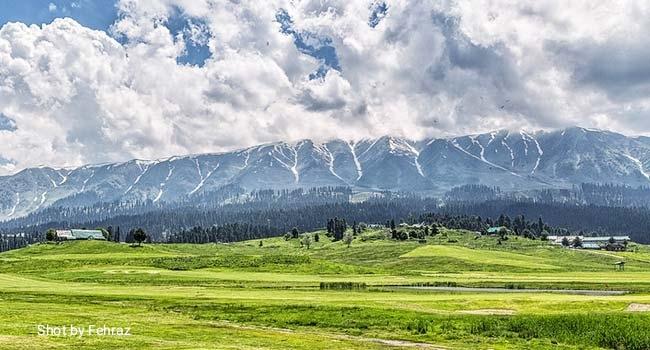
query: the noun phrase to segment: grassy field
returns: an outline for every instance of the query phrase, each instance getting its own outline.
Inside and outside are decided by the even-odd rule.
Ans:
[[[512,237],[498,245],[496,238],[478,237],[468,232],[444,230],[440,235],[427,238],[427,242],[387,240],[383,231],[369,231],[356,238],[349,248],[341,242],[331,242],[322,231],[308,250],[298,240],[268,239],[228,244],[146,244],[141,247],[95,241],[37,245],[0,254],[0,348],[6,349],[324,349],[428,348],[433,349],[650,349],[650,248],[634,244],[628,252],[618,253],[564,249],[541,241]],[[88,327],[97,326],[129,328],[130,336],[87,334],[80,336],[39,335],[39,325]],[[422,287],[481,287],[504,288],[498,291],[416,289]],[[626,271],[615,271],[614,262],[626,261]],[[621,295],[601,295],[597,291],[627,291]],[[594,290],[589,296],[568,291],[576,289]],[[550,289],[545,292],[527,292],[527,288]]]

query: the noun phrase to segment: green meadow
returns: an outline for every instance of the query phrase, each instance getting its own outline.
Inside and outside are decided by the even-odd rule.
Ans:
[[[374,349],[399,348],[452,349],[650,349],[650,248],[632,243],[626,253],[564,249],[542,241],[513,237],[500,243],[493,237],[479,237],[469,232],[443,229],[441,233],[422,241],[390,241],[383,230],[368,231],[356,237],[349,247],[344,242],[332,242],[322,231],[309,248],[300,245],[300,239],[275,238],[227,244],[145,244],[140,247],[106,242],[83,241],[36,245],[0,254],[0,349]],[[129,328],[129,336],[116,334],[69,336],[41,333],[38,325]],[[617,271],[613,263],[626,261],[625,271]]]

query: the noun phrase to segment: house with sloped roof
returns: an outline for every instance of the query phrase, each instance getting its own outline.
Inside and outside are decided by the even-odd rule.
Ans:
[[[70,230],[56,230],[56,238],[60,240],[70,240],[74,239]]]
[[[57,239],[62,240],[106,240],[101,230],[72,229],[68,230],[56,230]]]
[[[508,229],[504,226],[500,226],[496,227],[489,227],[487,230],[487,234],[490,235],[497,235],[501,233],[503,231],[507,233],[508,231]]]

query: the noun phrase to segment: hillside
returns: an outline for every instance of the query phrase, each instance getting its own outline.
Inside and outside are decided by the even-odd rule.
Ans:
[[[36,245],[0,254],[0,339],[12,339],[11,344],[29,344],[29,348],[145,348],[178,349],[215,348],[227,337],[231,348],[304,349],[352,349],[413,347],[466,349],[487,348],[551,349],[606,348],[646,349],[650,344],[650,315],[630,310],[650,310],[650,248],[633,244],[628,252],[611,252],[572,250],[513,236],[499,244],[496,237],[477,237],[471,232],[443,229],[439,235],[428,237],[426,242],[389,240],[384,230],[367,230],[355,238],[348,248],[344,242],[332,242],[322,231],[305,234],[311,237],[310,248],[301,247],[301,239],[274,238],[228,244],[146,244],[140,247],[105,242],[85,241]],[[117,337],[87,337],[82,339],[36,336],[35,324],[106,324],[131,328],[133,335],[128,339]],[[616,271],[612,263],[626,260],[626,271]],[[499,289],[457,289],[464,287],[490,287]],[[545,289],[530,293],[523,288]],[[9,345],[8,349],[20,349],[22,345]],[[610,291],[634,292],[620,295]],[[577,294],[574,289],[589,290]]]
[[[426,194],[441,194],[456,186],[471,184],[499,186],[505,191],[522,191],[534,189],[566,188],[583,183],[610,183],[637,186],[650,184],[650,145],[646,138],[634,138],[610,132],[580,128],[571,128],[552,132],[498,131],[485,134],[416,141],[390,136],[353,142],[338,140],[319,142],[312,140],[270,143],[230,152],[173,157],[159,160],[135,160],[65,169],[46,167],[26,169],[14,175],[0,177],[0,220],[9,220],[53,206],[71,207],[91,205],[97,203],[147,201],[160,204],[182,202],[193,204],[207,197],[223,202],[233,195],[264,189],[309,188],[328,186],[347,186],[358,192],[405,191]]]

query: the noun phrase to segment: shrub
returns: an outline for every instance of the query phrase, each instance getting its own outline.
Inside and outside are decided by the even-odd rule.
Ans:
[[[320,282],[320,290],[351,290],[366,289],[367,285],[362,282]]]

